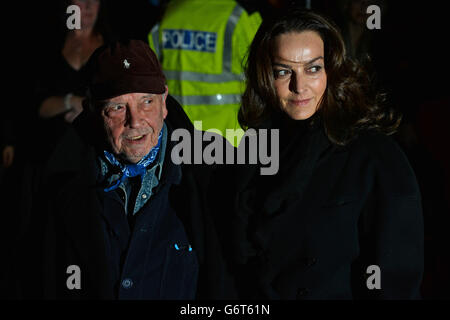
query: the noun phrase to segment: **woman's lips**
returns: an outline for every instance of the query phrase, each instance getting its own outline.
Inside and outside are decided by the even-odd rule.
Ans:
[[[294,105],[295,106],[301,106],[299,107],[307,105],[312,99],[313,98],[308,98],[310,99],[303,99],[293,100],[289,100],[290,104]]]

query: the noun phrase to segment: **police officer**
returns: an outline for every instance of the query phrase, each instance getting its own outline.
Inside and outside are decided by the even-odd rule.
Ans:
[[[160,59],[168,84],[173,96],[180,102],[189,118],[199,130],[219,129],[222,134],[226,137],[226,129],[241,129],[237,120],[237,114],[240,104],[240,97],[244,89],[243,60],[250,44],[261,22],[261,16],[256,12],[250,15],[234,0],[175,0],[170,2],[160,23],[154,26],[148,36],[150,45]],[[238,130],[236,138],[228,136],[230,143],[237,146],[243,134],[242,130]]]

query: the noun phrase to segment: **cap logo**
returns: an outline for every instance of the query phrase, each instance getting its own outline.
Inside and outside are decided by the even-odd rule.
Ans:
[[[130,65],[130,63],[125,59],[123,62],[125,68],[128,69],[129,69]]]

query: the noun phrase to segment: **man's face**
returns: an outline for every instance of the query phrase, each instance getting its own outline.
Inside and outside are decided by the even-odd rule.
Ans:
[[[105,101],[101,114],[108,140],[114,153],[121,158],[131,163],[137,163],[157,144],[159,134],[163,126],[163,122],[167,115],[167,111],[165,102],[167,95],[167,85],[165,94],[133,93],[121,95]]]

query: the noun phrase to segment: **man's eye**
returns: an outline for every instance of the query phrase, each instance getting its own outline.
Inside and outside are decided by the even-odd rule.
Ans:
[[[115,106],[111,106],[110,109],[112,111],[119,111],[123,109],[124,109],[124,105],[113,105]]]
[[[125,110],[125,106],[123,105],[110,105],[112,106],[108,106],[105,110],[105,114],[109,116],[116,115],[120,113],[124,110]]]
[[[147,99],[143,101],[145,102],[143,103],[147,104],[151,104],[153,100],[151,99]]]
[[[274,70],[274,74],[275,78],[283,77],[288,75],[290,74],[290,70],[284,69],[277,69],[279,70]]]

